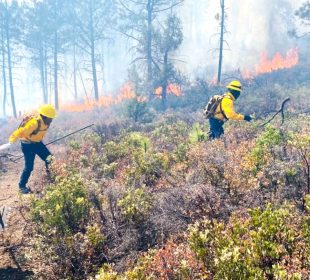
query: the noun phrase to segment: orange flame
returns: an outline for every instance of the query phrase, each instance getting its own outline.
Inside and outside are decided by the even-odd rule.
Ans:
[[[121,88],[119,93],[116,97],[110,96],[112,95],[100,96],[100,97],[98,101],[94,100],[89,100],[88,98],[84,98],[84,101],[77,102],[66,104],[60,104],[60,111],[75,112],[91,111],[92,110],[97,107],[107,107],[113,105],[122,103],[123,101],[131,99],[136,98],[138,102],[146,102],[147,98],[146,97],[136,96],[136,95],[133,89],[133,84],[129,82],[126,82]]]
[[[182,95],[181,87],[179,85],[173,84],[169,84],[167,87],[167,94],[172,94],[179,97],[179,96],[183,96]],[[161,98],[162,92],[162,87],[158,87],[159,88],[155,89],[155,90],[154,94],[158,97]]]
[[[283,57],[278,51],[270,61],[268,58],[266,52],[262,53],[261,56],[259,64],[255,67],[255,71],[248,70],[244,70],[242,73],[243,78],[250,78],[260,74],[267,73],[269,73],[273,71],[286,68],[290,68],[298,64],[299,58],[298,50],[297,48],[293,48],[293,49],[288,50],[285,57]]]
[[[77,112],[90,111],[97,107],[106,107],[124,102],[124,101],[136,98],[137,102],[147,102],[147,97],[143,96],[137,96],[133,89],[134,88],[132,82],[127,82],[121,88],[118,95],[114,97],[110,95],[101,96],[98,101],[94,100],[90,100],[86,97],[83,101],[66,104],[60,104],[60,111]],[[167,94],[173,94],[176,96],[181,96],[182,94],[180,86],[173,84],[169,84],[167,87]],[[162,93],[162,88],[160,87],[155,90],[155,94],[160,98]]]

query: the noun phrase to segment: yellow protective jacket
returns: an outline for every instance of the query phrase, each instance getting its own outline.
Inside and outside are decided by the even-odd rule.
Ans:
[[[233,120],[244,120],[244,115],[240,114],[235,112],[234,107],[234,103],[235,99],[233,95],[229,92],[226,92],[221,102],[216,109],[216,111],[214,117],[214,118],[225,121],[228,119]],[[222,114],[221,110],[221,108],[225,115],[225,116]]]
[[[24,126],[20,127],[11,134],[9,138],[9,142],[12,143],[18,140],[19,139],[24,142],[30,142],[28,143],[35,142],[41,142],[44,137],[49,126],[46,125],[40,115],[38,117],[30,119]]]

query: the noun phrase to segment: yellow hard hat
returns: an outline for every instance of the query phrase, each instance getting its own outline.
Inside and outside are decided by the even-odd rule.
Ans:
[[[226,87],[226,88],[234,90],[241,92],[242,88],[242,86],[240,82],[236,80],[234,80],[230,82]]]
[[[39,109],[39,114],[43,115],[44,116],[52,119],[56,117],[56,111],[54,106],[50,104],[46,104],[42,105]]]

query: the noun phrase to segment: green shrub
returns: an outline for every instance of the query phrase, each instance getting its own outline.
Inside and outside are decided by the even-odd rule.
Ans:
[[[146,153],[142,150],[133,152],[132,157],[132,163],[126,170],[126,182],[128,186],[135,185],[140,185],[144,184],[148,186],[151,186],[155,184],[157,180],[161,177],[162,172],[167,171],[169,167],[169,158],[167,154],[161,153],[154,153],[150,151]]]
[[[149,110],[147,102],[143,101],[138,98],[133,98],[127,101],[126,114],[128,117],[132,119],[136,122],[141,121],[141,122],[146,121],[146,122],[151,121],[150,116],[150,110]]]
[[[289,205],[274,209],[269,204],[265,210],[255,209],[249,210],[247,216],[240,216],[234,215],[226,226],[223,222],[205,220],[203,223],[198,223],[190,227],[189,243],[192,249],[203,262],[206,268],[214,275],[214,279],[229,279],[233,280],[260,279],[300,279],[305,266],[309,268],[309,255],[304,254],[305,250],[309,252],[309,244],[305,235],[300,235],[303,226],[305,233],[305,225],[298,217],[299,214]],[[298,255],[303,255],[302,259],[292,268],[291,266]]]
[[[115,280],[120,279],[122,278],[118,277],[117,272],[114,272],[112,267],[110,266],[112,265],[105,264],[99,271],[95,278],[97,280]]]
[[[176,162],[183,162],[187,160],[188,143],[184,142],[186,143],[182,143],[178,144],[174,151],[173,155]]]
[[[306,194],[304,198],[305,202],[305,208],[308,213],[310,213],[310,194],[307,194],[307,196]]]
[[[123,198],[118,201],[118,205],[121,209],[122,214],[126,217],[126,219],[133,221],[140,221],[145,219],[149,214],[150,209],[151,211],[153,200],[151,194],[144,188],[138,188],[136,189],[129,189],[125,194]]]
[[[96,211],[89,200],[87,189],[83,180],[77,175],[70,175],[63,178],[58,178],[55,184],[49,187],[46,192],[45,196],[40,199],[36,199],[32,202],[31,213],[32,219],[35,224],[33,228],[33,243],[35,260],[40,261],[40,265],[49,269],[50,275],[45,279],[85,279],[85,275],[91,274],[93,272],[106,261],[105,248],[106,237],[102,232],[101,227],[95,219]],[[46,275],[43,276],[44,280]]]
[[[167,122],[159,125],[155,128],[152,134],[155,143],[156,142],[161,147],[166,147],[168,150],[170,146],[174,147],[177,144],[185,140],[188,135],[189,131],[188,125],[183,121],[178,120],[178,121],[168,119]]]
[[[291,138],[289,142],[289,143],[294,150],[297,151],[299,164],[302,166],[302,171],[304,174],[304,178],[305,184],[304,182],[305,188],[305,192],[306,194],[310,194],[310,135],[308,134],[300,134],[302,133],[296,134],[297,133],[293,134],[292,134]]]
[[[85,186],[83,181],[78,175],[71,175],[73,176],[58,179],[55,185],[50,186],[47,191],[45,196],[41,199],[35,199],[32,204],[31,212],[33,221],[46,233],[54,231],[57,234],[63,235],[77,232],[82,228],[84,228],[89,216],[89,203]]]
[[[120,279],[126,279],[130,280],[139,279],[147,279],[151,280],[160,279],[180,279],[184,280],[201,279],[207,279],[208,274],[207,272],[203,273],[199,264],[193,253],[187,245],[183,244],[177,244],[171,241],[168,241],[163,248],[157,249],[152,249],[139,258],[135,266],[124,273]]]
[[[250,155],[250,157],[253,162],[254,166],[253,173],[256,174],[267,163],[269,159],[275,156],[276,155],[272,153],[275,147],[285,143],[286,139],[286,135],[283,134],[283,132],[269,125],[261,135],[256,141],[255,147],[253,149]]]
[[[119,144],[113,141],[108,141],[110,142],[107,142],[103,145],[102,152],[106,159],[106,163],[109,164],[124,156],[125,154],[125,152],[122,146],[122,145]]]
[[[69,146],[71,149],[76,151],[80,149],[81,147],[80,143],[74,140],[73,140],[69,142]]]
[[[86,235],[88,239],[92,245],[94,249],[98,249],[102,248],[103,244],[105,243],[106,239],[104,235],[102,235],[100,227],[98,224],[96,224],[92,225],[87,227]]]
[[[127,137],[123,137],[125,138],[122,143],[124,145],[130,150],[133,149],[137,149],[142,150],[146,153],[150,147],[150,142],[149,138],[142,135],[141,133],[137,132],[131,132]]]
[[[199,123],[195,123],[193,126],[191,131],[189,135],[189,139],[190,143],[195,144],[195,143],[204,141],[206,138],[206,136],[204,132],[203,132]]]

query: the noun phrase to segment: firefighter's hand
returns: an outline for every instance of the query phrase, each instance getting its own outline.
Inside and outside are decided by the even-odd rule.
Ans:
[[[0,146],[0,151],[8,149],[11,145],[10,143],[7,143]]]
[[[250,122],[252,119],[253,118],[249,115],[245,115],[244,118],[245,121]]]

